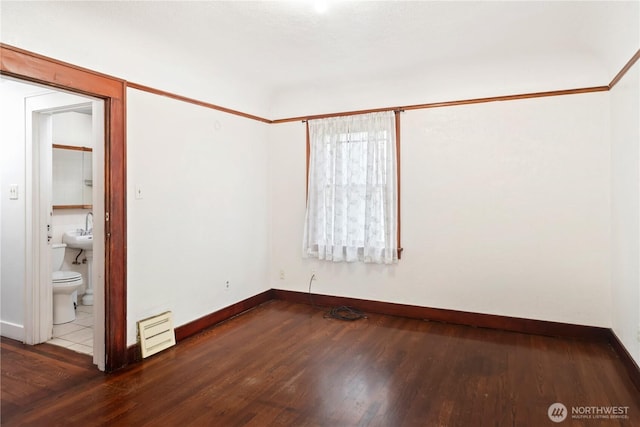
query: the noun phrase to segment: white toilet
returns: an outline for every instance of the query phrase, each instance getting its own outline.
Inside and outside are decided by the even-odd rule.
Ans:
[[[59,244],[52,244],[52,264],[53,270],[52,277],[53,299],[53,324],[61,324],[73,321],[76,318],[73,297],[74,292],[83,284],[82,273],[70,271],[60,271],[63,264],[66,244],[61,243]]]

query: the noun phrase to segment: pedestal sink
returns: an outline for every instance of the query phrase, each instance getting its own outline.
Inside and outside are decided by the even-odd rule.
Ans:
[[[82,305],[93,305],[92,271],[92,263],[93,257],[92,253],[93,245],[93,238],[92,234],[87,234],[81,230],[76,231],[70,231],[65,233],[62,238],[63,242],[67,244],[68,247],[76,249],[83,249],[86,253],[87,265],[88,267],[86,283],[87,285],[85,293],[82,299]]]

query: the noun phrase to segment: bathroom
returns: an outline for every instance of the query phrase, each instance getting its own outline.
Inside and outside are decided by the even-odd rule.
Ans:
[[[0,181],[6,190],[0,208],[1,245],[0,270],[0,335],[32,345],[47,342],[89,355],[100,370],[104,370],[105,352],[104,339],[92,339],[104,336],[105,206],[104,184],[105,180],[105,104],[102,100],[0,75],[0,114],[2,121],[0,132],[2,151],[0,158]],[[91,251],[65,247],[61,270],[79,274],[82,282],[65,307],[77,305],[71,312],[75,319],[54,322],[54,300],[61,301],[53,292],[54,281],[53,268],[55,254],[54,247],[62,244],[65,233],[91,229]],[[93,304],[85,297],[88,283],[93,290]],[[63,283],[75,282],[67,276]]]
[[[57,297],[54,291],[53,324],[53,337],[49,343],[65,347],[78,352],[93,355],[93,303],[92,290],[88,294],[89,259],[86,251],[69,244],[63,247],[65,233],[83,231],[79,234],[89,235],[93,228],[92,199],[92,123],[91,104],[87,106],[53,114],[52,119],[52,228],[51,239],[53,256],[52,268],[57,270],[55,251],[64,252],[61,271],[80,273],[81,277],[71,274],[75,280],[67,280],[70,284],[69,288],[77,288],[70,295]]]

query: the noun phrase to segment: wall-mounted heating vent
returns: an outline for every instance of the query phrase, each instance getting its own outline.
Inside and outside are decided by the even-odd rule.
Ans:
[[[172,312],[166,312],[156,316],[145,319],[137,322],[142,354],[142,358],[148,357],[172,346],[176,344],[172,316]]]

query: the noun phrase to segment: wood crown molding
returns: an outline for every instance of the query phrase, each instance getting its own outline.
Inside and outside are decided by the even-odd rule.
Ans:
[[[132,82],[127,82],[127,87],[162,96],[181,101],[197,105],[203,107],[238,116],[270,124],[272,121],[265,118],[220,106],[195,99],[164,91]]]
[[[597,92],[608,91],[616,85],[626,73],[640,58],[640,48],[608,85],[573,89],[537,92],[522,94],[508,95],[429,103],[400,106],[358,110],[283,118],[273,120],[191,98],[136,83],[130,82],[60,61],[55,61],[62,65],[99,76],[122,82],[127,87],[185,102],[268,124],[277,124],[326,118],[389,111],[400,111],[447,107],[492,102],[517,100],[544,97],[579,94]],[[48,58],[16,47],[0,43],[0,46],[4,49],[28,55],[34,58]],[[3,74],[11,75],[11,73],[2,71]],[[49,82],[48,85],[56,85]],[[59,87],[67,87],[63,85]]]
[[[612,80],[608,85],[609,89],[613,88],[640,58],[640,48],[638,50],[615,77]]]
[[[299,121],[306,121],[310,120],[370,113],[388,111],[401,111],[422,109],[448,107],[454,106],[503,101],[507,101],[554,96],[569,95],[597,92],[609,91],[619,82],[628,71],[640,58],[640,48],[618,73],[608,85],[564,90],[537,92],[522,94],[497,96],[493,97],[475,98],[464,100],[449,101],[410,105],[351,111],[294,117],[272,120],[271,123],[276,124]]]
[[[273,120],[272,123],[276,124],[299,121],[304,121],[327,118],[371,113],[389,111],[403,111],[423,109],[447,107],[483,103],[502,101],[508,101],[533,98],[567,95],[606,91],[610,90],[608,86],[598,86],[596,87],[582,88],[531,93],[480,98],[475,98],[464,100],[449,101],[410,105],[391,107],[372,109],[348,111],[344,112],[295,117]]]

